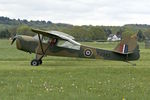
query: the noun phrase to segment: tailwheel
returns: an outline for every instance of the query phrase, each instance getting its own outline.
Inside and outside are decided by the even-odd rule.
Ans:
[[[31,61],[31,65],[34,66],[38,66],[39,64],[39,60],[34,59]]]

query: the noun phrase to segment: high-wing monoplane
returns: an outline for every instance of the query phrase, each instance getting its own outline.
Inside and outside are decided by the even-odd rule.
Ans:
[[[37,29],[32,29],[33,32],[37,33],[37,35],[33,37],[29,36],[22,35],[18,35],[14,37],[11,44],[13,44],[16,39],[16,45],[17,49],[27,52],[36,54],[35,59],[32,60],[31,63],[32,66],[37,66],[41,64],[42,64],[42,58],[46,56],[54,56],[71,57],[86,58],[97,59],[114,60],[119,61],[123,61],[127,62],[129,61],[138,60],[140,56],[139,51],[139,47],[137,43],[137,36],[135,35],[129,36],[121,40],[121,42],[113,49],[115,50],[107,50],[96,48],[91,47],[82,45],[80,43],[76,42],[74,37],[62,32],[54,31],[45,31]]]

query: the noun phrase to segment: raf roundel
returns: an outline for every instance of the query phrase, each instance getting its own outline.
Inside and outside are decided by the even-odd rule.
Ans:
[[[84,51],[84,55],[88,57],[90,57],[92,54],[93,53],[92,50],[88,49],[87,49]]]

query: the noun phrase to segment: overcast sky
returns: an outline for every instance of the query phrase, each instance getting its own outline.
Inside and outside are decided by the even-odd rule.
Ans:
[[[55,23],[67,23],[77,25],[117,25],[132,24],[130,23],[137,24],[135,23],[142,24],[150,24],[150,1],[148,0],[0,0],[0,16],[5,16],[18,19],[18,18],[22,19],[35,20],[44,20],[48,21],[49,20]]]

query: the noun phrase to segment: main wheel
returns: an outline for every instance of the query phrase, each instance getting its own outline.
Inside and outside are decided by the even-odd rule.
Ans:
[[[34,66],[38,66],[39,65],[39,61],[35,59],[34,58],[31,62],[31,65]]]

